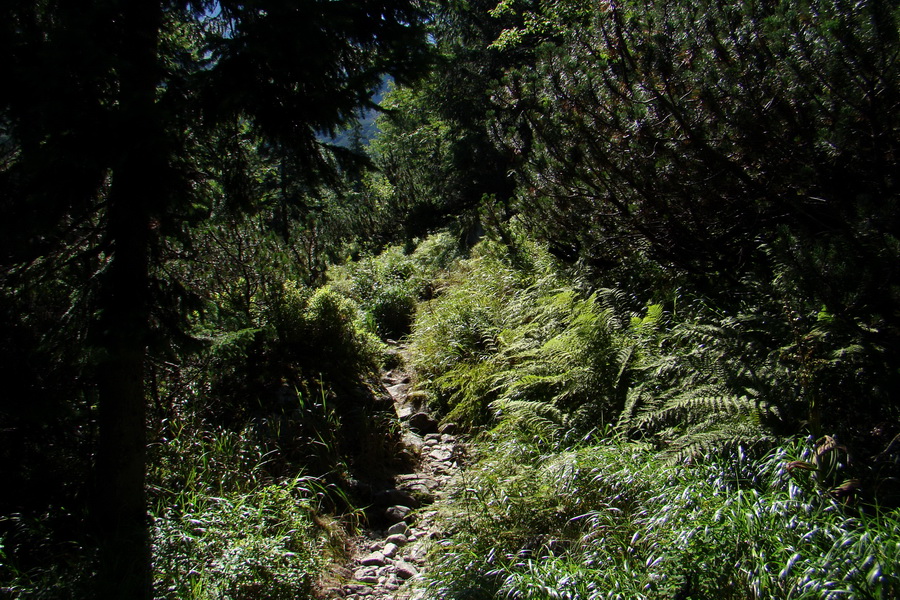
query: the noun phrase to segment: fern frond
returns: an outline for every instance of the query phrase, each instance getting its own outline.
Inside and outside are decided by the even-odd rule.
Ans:
[[[746,396],[708,395],[689,394],[685,397],[678,397],[669,402],[660,410],[649,411],[641,414],[638,420],[638,427],[642,429],[653,429],[669,425],[678,424],[682,425],[700,421],[708,421],[711,415],[716,419],[731,418],[737,416],[742,416],[758,422],[758,410],[756,402]]]
[[[623,409],[620,413],[616,426],[616,428],[622,435],[634,426],[634,416],[637,410],[649,397],[645,392],[638,388],[634,388],[628,391]]]
[[[564,413],[550,404],[538,401],[501,399],[491,403],[491,408],[500,415],[501,426],[513,427],[531,434],[543,439],[553,439],[568,426],[568,421]]]
[[[714,452],[721,453],[729,451],[741,446],[748,448],[766,449],[777,444],[778,439],[762,429],[758,428],[735,425],[733,426],[723,426],[719,428],[688,436],[684,436],[676,440],[665,450],[664,455],[667,462],[680,462],[705,455]]]
[[[624,377],[631,364],[636,352],[635,346],[632,345],[621,348],[616,355],[616,361],[619,367],[613,386],[614,388],[619,389],[624,381]]]

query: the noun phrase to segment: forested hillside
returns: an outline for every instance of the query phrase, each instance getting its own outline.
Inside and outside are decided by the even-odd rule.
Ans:
[[[618,2],[496,0],[7,1],[0,12],[0,204],[0,370],[5,390],[0,401],[0,598],[528,598],[897,598],[900,583],[900,6],[888,0],[781,0]],[[446,485],[421,474],[439,468]]]

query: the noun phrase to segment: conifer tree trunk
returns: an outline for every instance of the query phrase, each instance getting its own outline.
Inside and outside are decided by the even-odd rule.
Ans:
[[[101,358],[98,373],[100,429],[96,461],[98,492],[94,522],[98,524],[99,559],[98,598],[152,598],[151,550],[145,488],[146,457],[144,367],[149,325],[149,250],[152,208],[160,201],[162,169],[165,163],[159,120],[156,115],[157,47],[161,15],[160,3],[144,0],[121,0],[120,9],[119,103],[113,146],[115,153],[107,207],[106,236],[112,255],[102,288],[100,302]]]
[[[151,586],[148,517],[144,490],[145,462],[144,354],[146,323],[147,258],[146,237],[137,233],[138,225],[147,225],[138,207],[121,206],[122,197],[118,202],[111,202],[108,229],[115,253],[108,272],[101,306],[104,340],[99,370],[99,443],[97,453],[98,496],[94,521],[99,527],[101,598],[149,598]],[[127,191],[131,182],[118,182],[113,186],[121,192]],[[135,177],[130,173],[116,175],[119,180]]]

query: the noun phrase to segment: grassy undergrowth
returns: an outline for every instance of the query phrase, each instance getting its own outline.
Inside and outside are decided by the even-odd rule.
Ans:
[[[291,599],[309,597],[313,582],[322,566],[322,550],[328,537],[313,519],[314,511],[309,498],[303,491],[302,478],[263,486],[244,493],[232,493],[221,496],[195,496],[190,502],[171,506],[156,517],[154,531],[158,597],[166,598],[219,598],[248,599],[261,597]]]
[[[672,467],[646,444],[607,443],[552,450],[522,439],[492,437],[482,441],[480,460],[459,479],[450,498],[441,505],[444,524],[451,535],[435,547],[428,585],[429,598],[603,599],[608,598],[736,598],[896,598],[900,591],[900,512],[842,504],[829,495],[807,470],[788,468],[798,460],[809,460],[814,449],[806,442],[780,447],[755,460],[740,451],[708,456]]]
[[[152,451],[151,481],[155,585],[158,598],[209,600],[218,599],[309,598],[325,567],[343,555],[346,535],[354,533],[364,515],[349,490],[351,479],[388,468],[396,432],[384,407],[376,405],[368,385],[386,356],[380,337],[397,337],[409,330],[418,299],[428,296],[436,272],[454,258],[458,247],[449,235],[426,240],[410,255],[393,246],[380,255],[333,269],[330,284],[316,289],[292,281],[284,282],[254,304],[253,320],[238,331],[213,331],[207,361],[187,390],[173,397]]]
[[[863,368],[868,358],[820,312],[787,293],[769,301],[766,295],[720,308],[685,293],[668,292],[659,298],[637,298],[623,291],[593,287],[566,274],[543,248],[519,236],[515,249],[485,240],[437,282],[434,297],[419,306],[410,339],[418,386],[445,417],[476,434],[475,461],[440,507],[447,538],[434,547],[427,597],[443,599],[760,598],[893,598],[900,595],[900,514],[895,490],[900,459],[891,449],[894,430],[885,425],[864,433],[838,400],[842,390],[864,390],[874,371]],[[835,442],[835,431],[853,443]]]
[[[389,461],[393,436],[389,420],[371,388],[384,346],[362,319],[363,310],[350,298],[328,286],[313,289],[295,282],[286,282],[261,304],[253,328],[215,335],[204,365],[198,369],[195,381],[173,396],[153,444],[149,481],[151,485],[155,587],[159,598],[192,599],[311,598],[315,583],[328,563],[342,554],[345,535],[353,531],[361,517],[348,490],[355,471],[379,468],[379,462]]]
[[[310,598],[314,581],[329,559],[340,553],[341,533],[337,523],[323,516],[332,505],[331,497],[341,494],[340,489],[315,477],[301,476],[273,478],[266,470],[276,451],[266,451],[250,429],[238,432],[218,428],[199,432],[186,429],[154,448],[154,468],[151,473],[154,523],[153,534],[155,585],[158,598],[195,599]]]
[[[643,299],[619,290],[594,287],[563,270],[546,250],[512,230],[515,248],[484,240],[464,258],[450,235],[434,236],[409,254],[398,247],[334,270],[330,285],[317,289],[284,281],[254,300],[245,320],[219,322],[207,334],[209,351],[169,372],[159,363],[150,474],[156,596],[175,599],[309,598],[324,564],[342,552],[342,532],[354,528],[358,516],[348,491],[358,474],[386,468],[400,435],[369,386],[379,363],[392,356],[378,338],[408,336],[416,389],[443,418],[476,435],[474,461],[439,508],[448,537],[435,547],[426,593],[438,599],[649,598],[891,598],[900,596],[900,502],[896,429],[889,420],[871,429],[872,449],[806,431],[842,426],[852,434],[851,403],[835,411],[837,393],[860,392],[870,383],[865,353],[830,328],[833,320],[820,309],[801,317],[771,302],[716,309],[683,293]],[[0,539],[0,567],[16,589],[63,589],[63,576],[38,569],[15,571],[15,546]],[[76,570],[89,581],[88,567]]]

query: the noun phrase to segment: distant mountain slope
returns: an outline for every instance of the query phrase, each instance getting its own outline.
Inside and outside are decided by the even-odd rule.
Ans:
[[[356,126],[351,126],[334,136],[322,135],[318,136],[321,141],[345,148],[353,147],[354,141],[355,129],[358,133],[359,141],[363,147],[367,146],[379,131],[376,122],[379,112],[371,109],[363,112],[356,120]],[[380,104],[384,96],[387,92],[392,79],[386,76],[379,87],[372,95],[372,101],[376,104]]]

